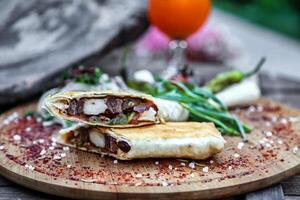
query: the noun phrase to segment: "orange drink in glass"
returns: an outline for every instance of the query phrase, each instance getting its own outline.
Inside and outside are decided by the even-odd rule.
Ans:
[[[195,32],[203,25],[210,13],[211,5],[209,0],[149,0],[149,16],[151,23],[159,28],[163,32],[171,38],[174,39],[186,39],[190,35]]]
[[[208,17],[211,9],[211,5],[210,0],[149,0],[148,8],[148,12],[149,18],[152,24],[157,27],[164,33],[171,38],[170,46],[173,56],[166,71],[171,72],[164,78],[169,78],[177,72],[178,68],[182,67],[185,63],[184,51],[187,47],[186,38],[199,29],[204,24]]]

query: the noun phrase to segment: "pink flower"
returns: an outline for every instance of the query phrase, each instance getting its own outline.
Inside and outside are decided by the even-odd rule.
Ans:
[[[198,31],[192,35],[187,39],[188,45],[187,54],[189,58],[202,61],[225,62],[230,59],[235,58],[240,50],[240,44],[238,40],[233,36],[231,34],[226,26],[217,24],[213,26],[206,24]],[[158,30],[158,28],[151,26],[148,30],[140,39],[137,43],[135,49],[138,54],[144,54],[168,51],[168,46],[170,39],[164,34]]]
[[[169,40],[167,36],[158,30],[158,28],[151,26],[147,31],[140,39],[137,43],[136,46],[137,49],[142,51],[145,50],[152,52],[167,51],[168,49],[168,44],[170,40]]]

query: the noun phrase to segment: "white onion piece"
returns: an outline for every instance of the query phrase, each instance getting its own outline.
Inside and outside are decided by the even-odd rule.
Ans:
[[[251,79],[247,79],[238,84],[235,84],[231,86],[216,94],[216,95],[226,106],[231,107],[233,106],[248,105],[260,98],[261,94],[260,88],[259,87],[256,81]]]
[[[151,72],[147,70],[139,70],[135,72],[134,72],[133,76],[134,80],[141,82],[152,83],[156,82],[155,81],[153,76]]]

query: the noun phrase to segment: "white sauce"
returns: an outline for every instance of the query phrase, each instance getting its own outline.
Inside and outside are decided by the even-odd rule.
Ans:
[[[87,101],[86,99],[83,107],[83,110],[84,114],[91,115],[97,115],[101,113],[104,113],[107,108],[107,107],[104,100],[102,99],[88,99]]]
[[[91,142],[96,146],[102,148],[106,147],[105,146],[105,139],[104,135],[98,133],[92,130],[89,133],[89,137]]]

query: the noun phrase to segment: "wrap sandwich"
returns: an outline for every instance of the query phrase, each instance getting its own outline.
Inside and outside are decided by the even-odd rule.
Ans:
[[[62,129],[56,136],[57,142],[87,151],[111,156],[121,160],[128,160],[142,158],[165,158],[169,157],[176,158],[201,159],[205,159],[221,151],[224,147],[225,142],[219,131],[216,128],[213,123],[183,122],[178,123],[170,122],[170,123],[151,125],[147,126],[130,128],[126,129],[122,128],[112,128],[95,126],[79,125],[65,129]]]
[[[79,122],[90,125],[106,127],[117,127],[124,128],[141,126],[160,123],[161,119],[159,116],[158,109],[151,96],[124,92],[100,91],[95,91],[91,92],[62,92],[47,96],[44,101],[44,107],[53,115],[61,119]]]

